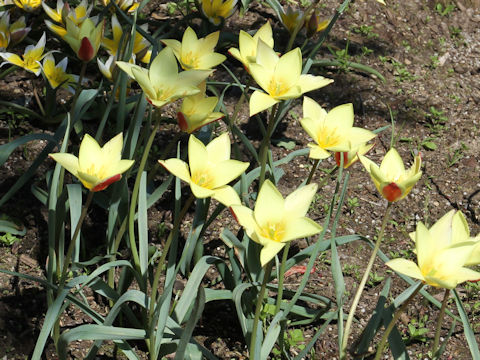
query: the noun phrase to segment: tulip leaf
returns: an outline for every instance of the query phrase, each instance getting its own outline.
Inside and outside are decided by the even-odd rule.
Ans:
[[[56,144],[57,142],[56,138],[52,135],[41,133],[31,134],[25,135],[0,146],[0,166],[4,164],[13,151],[18,147],[23,145],[29,142],[37,140],[45,140]]]
[[[71,230],[76,229],[80,216],[82,209],[82,186],[79,184],[68,184],[67,189],[69,201],[70,216],[71,226]],[[80,245],[81,239],[81,232],[79,232],[76,241],[74,252],[72,256],[72,262],[78,262],[79,260]],[[71,240],[73,240],[74,231],[71,231]]]
[[[476,340],[474,331],[471,326],[469,321],[468,316],[462,303],[457,291],[453,290],[454,297],[461,320],[463,324],[464,332],[466,338],[472,357],[472,359],[476,360],[480,360],[480,353],[479,346]]]
[[[0,222],[0,232],[6,233],[10,233],[12,235],[17,235],[22,236],[26,234],[26,229],[23,225],[19,225],[12,221],[5,219],[1,219]]]
[[[139,250],[139,255],[141,276],[146,279],[148,263],[148,226],[147,203],[147,183],[147,173],[144,171],[141,175],[139,191],[138,200],[138,228]]]
[[[437,149],[437,145],[432,141],[424,141],[423,143],[422,141],[422,146],[427,150],[432,150],[432,151]]]

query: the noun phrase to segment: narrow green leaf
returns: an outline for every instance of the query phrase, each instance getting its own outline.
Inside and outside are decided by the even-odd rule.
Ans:
[[[464,332],[473,360],[480,360],[480,353],[479,346],[476,340],[474,331],[471,326],[469,321],[468,316],[462,303],[457,291],[453,290],[454,297],[461,320],[463,324]]]
[[[147,173],[144,171],[141,176],[140,183],[138,199],[138,226],[139,248],[139,255],[141,276],[146,279],[147,270],[148,264],[148,226],[147,203],[147,192],[146,185]]]
[[[68,184],[67,189],[69,201],[70,216],[71,226],[71,241],[73,240],[74,230],[77,226],[81,214],[82,208],[82,185],[78,184]],[[81,237],[81,232],[77,235],[76,243],[74,253],[72,256],[72,262],[78,262],[79,260],[80,247]]]

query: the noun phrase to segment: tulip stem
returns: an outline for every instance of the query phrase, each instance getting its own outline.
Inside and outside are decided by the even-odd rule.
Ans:
[[[370,258],[361,281],[358,287],[349,312],[347,319],[343,336],[342,343],[340,350],[340,359],[346,359],[346,351],[348,343],[348,339],[351,332],[351,328],[355,312],[365,285],[367,281],[369,276],[381,243],[383,238],[386,225],[387,224],[392,206],[392,202],[389,202],[386,209],[381,226],[380,232],[376,242]]]
[[[278,288],[276,306],[275,311],[275,315],[280,311],[281,303],[282,303],[283,291],[284,274],[285,272],[286,263],[291,242],[287,242],[283,250],[281,264],[278,276]]]
[[[73,115],[75,110],[75,106],[82,89],[82,83],[85,76],[87,66],[87,62],[82,62],[82,65],[79,76],[78,83],[75,90],[74,99],[73,97],[70,113],[73,121]]]
[[[265,268],[264,275],[260,291],[258,295],[255,312],[253,327],[251,335],[249,352],[250,354],[249,358],[253,360],[260,360],[255,358],[255,352],[257,333],[258,327],[258,323],[260,320],[260,315],[264,298],[267,283],[271,273],[273,265],[273,260],[270,260],[267,264]]]
[[[134,187],[132,193],[130,206],[129,213],[129,238],[131,250],[134,262],[136,268],[140,273],[140,263],[139,256],[136,244],[135,235],[135,211],[137,203],[141,177],[145,167],[151,147],[153,143],[156,134],[159,128],[160,124],[159,117],[158,117],[148,139],[144,149],[139,167],[135,181]]]
[[[317,168],[320,161],[320,159],[315,159],[315,161],[310,172],[306,182],[306,185],[310,184],[310,183]]]
[[[270,139],[274,130],[275,126],[275,117],[277,110],[278,104],[275,104],[272,109],[268,121],[268,125],[266,133],[264,138],[261,144],[260,151],[260,164],[261,168],[259,182],[259,189],[260,189],[265,179],[266,167],[268,151],[270,144]]]
[[[421,281],[411,295],[407,298],[399,309],[395,313],[392,319],[388,325],[377,348],[377,351],[374,360],[380,360],[385,346],[389,336],[395,325],[397,320],[405,310],[411,301],[423,287],[423,283]]]
[[[437,358],[437,354],[436,354],[439,348],[440,333],[443,320],[446,308],[450,293],[450,289],[445,289],[444,297],[442,303],[441,307],[440,312],[437,319],[436,326],[434,341],[432,349],[432,358],[435,359]]]

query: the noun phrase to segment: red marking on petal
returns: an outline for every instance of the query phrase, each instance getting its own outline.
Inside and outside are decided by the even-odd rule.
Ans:
[[[294,265],[296,266],[293,266],[283,274],[285,278],[295,274],[304,274],[306,271],[306,266],[298,265]],[[310,274],[313,274],[315,272],[315,268],[312,268],[310,272]]]
[[[340,162],[341,158],[340,159],[340,154],[343,154],[343,165],[345,166],[348,162],[348,152],[335,152],[334,157],[335,155],[335,159],[337,166],[340,166]]]
[[[233,217],[234,217],[235,221],[239,222],[238,221],[238,219],[236,215],[231,207],[229,207],[229,210]]]
[[[147,97],[146,98],[147,102],[151,104],[152,105],[153,105],[152,101]]]
[[[469,282],[479,282],[480,280],[480,279],[476,279],[478,280],[469,280]]]
[[[87,37],[83,37],[81,41],[81,45],[78,51],[78,55],[79,59],[85,62],[90,62],[88,61],[92,60],[95,55],[95,52],[93,47],[90,41]]]
[[[181,130],[185,132],[188,132],[188,124],[186,119],[183,113],[181,112],[177,112],[177,114],[178,124]]]
[[[107,188],[111,184],[120,180],[122,176],[121,174],[117,174],[113,176],[100,183],[97,185],[90,191],[95,192],[101,191]]]
[[[383,187],[382,192],[383,196],[390,202],[394,202],[400,198],[402,194],[402,190],[400,189],[396,183],[393,182]]]

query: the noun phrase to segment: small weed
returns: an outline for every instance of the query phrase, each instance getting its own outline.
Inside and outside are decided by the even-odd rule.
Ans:
[[[431,106],[428,113],[425,114],[425,118],[427,119],[427,127],[435,133],[437,133],[445,129],[446,124],[448,120],[448,118],[444,115],[444,111],[440,110],[438,110],[433,106]]]
[[[417,77],[410,73],[404,64],[392,59],[390,60],[393,66],[394,70],[394,71],[395,80],[398,84],[399,82],[414,81]]]
[[[10,246],[14,244],[15,242],[20,241],[20,238],[19,238],[15,236],[10,233],[5,233],[4,235],[0,236],[0,244],[7,246]]]
[[[382,282],[385,278],[385,276],[381,275],[380,275],[376,272],[371,272],[369,275],[369,280],[368,278],[367,285],[368,285],[371,287],[372,287]]]
[[[360,206],[359,201],[357,197],[352,197],[354,198],[347,198],[347,203],[346,201],[347,208],[349,212],[349,213],[353,214],[355,212],[355,208],[359,206]]]
[[[418,319],[413,318],[408,325],[408,335],[404,339],[406,343],[417,342],[426,342],[428,338],[426,335],[429,331],[426,325],[428,319],[428,315],[424,315]]]
[[[436,12],[441,16],[446,16],[453,12],[456,8],[455,4],[451,3],[444,5],[441,3],[437,3],[435,7]]]
[[[306,341],[302,329],[290,329],[284,333],[284,345],[286,349],[295,348],[302,351],[305,347],[305,343]],[[273,348],[272,352],[274,356],[274,359],[282,359],[281,353],[279,349]],[[310,356],[314,356],[315,354],[313,347],[312,350],[309,352]]]
[[[379,37],[379,34],[373,32],[373,26],[371,25],[361,25],[357,27],[355,27],[352,29],[354,33],[360,34],[367,37],[369,39],[375,39]]]
[[[361,47],[362,55],[363,56],[367,56],[371,54],[372,52],[373,54],[373,50],[368,48],[369,47],[363,46]]]
[[[439,65],[440,63],[438,55],[434,55],[430,56],[430,68],[432,69],[436,69]]]
[[[453,39],[460,39],[461,37],[461,29],[457,27],[453,26],[450,26],[449,31],[450,29],[450,37]]]
[[[461,160],[465,156],[464,151],[468,150],[468,146],[463,142],[461,142],[459,147],[448,153],[446,157],[447,165],[447,167],[451,167],[453,166]]]
[[[353,264],[345,264],[343,268],[343,274],[354,277],[357,281],[360,281],[361,277],[361,274],[359,265]]]
[[[404,47],[407,52],[411,50],[411,46],[407,40],[403,40],[402,42],[402,46]]]

